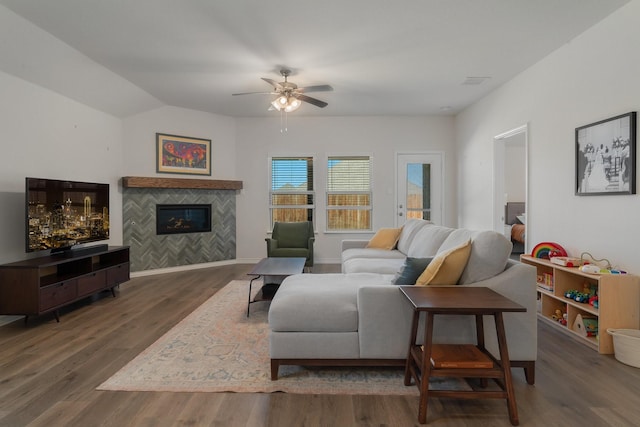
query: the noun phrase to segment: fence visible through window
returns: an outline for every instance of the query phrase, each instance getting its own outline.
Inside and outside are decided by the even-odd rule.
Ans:
[[[327,181],[327,230],[335,231],[348,230],[371,230],[372,226],[371,213],[372,209],[371,176],[371,164],[369,156],[342,156],[328,158]]]

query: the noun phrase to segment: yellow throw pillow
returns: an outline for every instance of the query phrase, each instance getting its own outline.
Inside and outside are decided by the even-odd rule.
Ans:
[[[471,250],[471,240],[468,241],[443,253],[436,256],[416,281],[416,285],[456,285],[462,274],[469,258]]]
[[[366,247],[369,248],[373,248],[390,250],[394,248],[396,245],[400,236],[401,228],[380,228],[373,237],[368,243]]]

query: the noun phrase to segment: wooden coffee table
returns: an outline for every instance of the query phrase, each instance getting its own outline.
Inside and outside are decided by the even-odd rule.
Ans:
[[[400,290],[412,305],[414,310],[411,335],[406,363],[404,384],[410,386],[412,377],[420,390],[418,417],[419,423],[426,423],[428,397],[465,398],[469,399],[486,398],[506,398],[511,425],[519,425],[516,402],[512,381],[509,358],[503,320],[503,312],[523,312],[527,309],[488,288],[461,286],[441,287],[401,286]],[[486,359],[493,362],[489,367],[451,367],[435,368],[431,362],[433,345],[433,322],[435,315],[474,315],[476,320],[477,347]],[[429,377],[482,378],[482,386],[486,386],[486,379],[494,379],[502,390],[429,390]],[[496,359],[486,349],[484,343],[484,334],[483,315],[490,315],[494,317],[499,348],[500,360]],[[420,312],[425,312],[427,316],[425,327],[423,345],[416,344]]]
[[[292,275],[302,273],[307,259],[303,257],[294,257],[290,258],[284,257],[268,257],[261,260],[247,275],[257,276],[252,278],[250,282],[247,309],[247,317],[249,317],[250,311],[250,304],[255,302],[272,300],[280,284],[262,284],[264,285],[252,301],[251,299],[252,286],[253,281],[261,277],[270,276],[274,276],[280,279]]]

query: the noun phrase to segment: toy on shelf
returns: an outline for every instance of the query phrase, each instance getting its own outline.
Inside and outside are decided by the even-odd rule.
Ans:
[[[554,257],[566,257],[567,253],[563,247],[556,243],[552,242],[541,242],[535,246],[532,250],[531,255],[536,258],[547,259]]]
[[[590,303],[591,299],[596,293],[595,288],[591,285],[585,283],[584,287],[582,292],[578,291],[579,290],[573,289],[569,290],[564,293],[565,298],[573,300],[579,303],[587,304]]]
[[[627,272],[623,270],[617,269],[612,268],[611,262],[607,258],[597,259],[587,252],[582,252],[580,259],[583,265],[580,268],[581,271],[586,272],[592,274],[627,274]],[[586,259],[590,257],[590,261]]]
[[[582,265],[582,259],[578,258],[571,257],[565,256],[553,256],[549,258],[551,262],[557,265],[569,267],[578,267]]]
[[[578,292],[577,290],[573,289],[565,292],[564,295],[565,297],[573,300]]]
[[[537,282],[538,286],[549,291],[553,291],[554,289],[554,281],[553,274],[548,272],[543,273],[537,276]]]
[[[596,337],[598,334],[598,319],[592,316],[580,314],[577,314],[576,318],[572,327],[573,330],[584,337]]]
[[[551,318],[556,321],[565,326],[567,325],[567,313],[557,308],[552,316],[551,314]]]
[[[580,260],[581,258],[583,264],[595,264],[605,262],[606,264],[603,268],[607,270],[611,270],[611,264],[609,260],[605,258],[599,259],[594,258],[589,252],[583,252],[580,257]],[[587,260],[586,257],[590,257],[591,261]]]

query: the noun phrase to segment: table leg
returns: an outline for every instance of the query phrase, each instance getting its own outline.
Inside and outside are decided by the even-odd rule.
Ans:
[[[429,381],[431,369],[431,357],[432,345],[434,314],[428,311],[425,326],[421,367],[420,397],[418,417],[418,421],[423,424],[426,423],[428,402]]]
[[[412,350],[416,343],[417,332],[419,321],[419,311],[414,311],[412,326],[410,337],[410,341],[408,347],[408,351],[405,366],[405,370],[404,385],[407,386],[411,385],[411,364],[415,362],[413,362]]]
[[[483,315],[475,315],[476,324],[477,344],[478,348],[485,350],[485,337],[484,332]],[[488,378],[480,378],[480,385],[483,389],[488,387]]]
[[[257,276],[250,280],[249,290],[247,308],[247,317],[249,317],[250,313],[250,305],[251,301],[252,285],[253,281],[261,277],[258,274]]]
[[[508,408],[511,424],[515,426],[519,425],[516,400],[513,386],[510,366],[510,362],[507,345],[502,312],[496,312],[494,315],[501,362],[504,376],[504,381],[507,394],[507,400]]]

